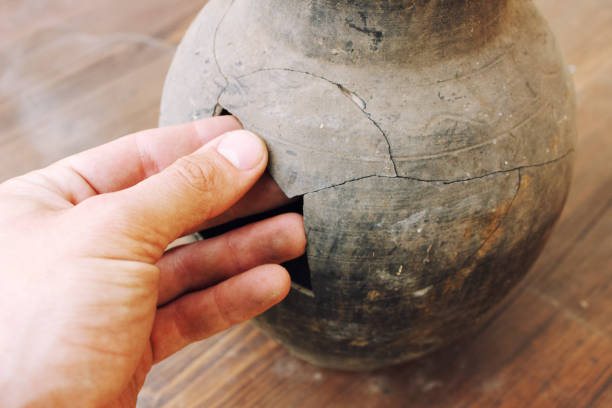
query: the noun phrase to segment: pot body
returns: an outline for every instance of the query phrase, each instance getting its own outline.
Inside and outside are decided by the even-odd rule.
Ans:
[[[310,0],[210,0],[184,37],[168,76],[162,103],[161,125],[169,125],[215,115],[224,107],[266,140],[270,151],[270,173],[289,196],[302,196],[307,238],[308,287],[295,286],[285,301],[257,319],[258,325],[297,355],[316,364],[345,369],[369,369],[413,359],[450,342],[473,327],[522,278],[536,258],[561,211],[568,192],[576,138],[573,89],[567,69],[552,34],[530,0],[402,0],[388,1]]]

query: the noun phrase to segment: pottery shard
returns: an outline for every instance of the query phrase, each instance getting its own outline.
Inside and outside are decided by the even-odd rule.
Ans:
[[[359,97],[337,85],[326,80],[306,73],[277,69],[257,72],[238,79],[230,84],[220,98],[220,104],[239,118],[254,132],[264,134],[270,151],[270,169],[276,180],[288,196],[299,195],[372,175],[395,176],[394,166],[389,154],[389,146],[382,132],[363,110]]]

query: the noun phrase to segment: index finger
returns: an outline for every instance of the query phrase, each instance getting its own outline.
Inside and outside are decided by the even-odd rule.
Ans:
[[[232,116],[220,116],[175,126],[147,130],[126,136],[106,144],[63,159],[56,164],[70,169],[83,179],[89,188],[81,194],[74,194],[83,200],[92,195],[119,191],[133,186],[152,175],[157,173],[166,168],[180,158],[194,152],[207,143],[224,133],[242,128],[240,122]]]

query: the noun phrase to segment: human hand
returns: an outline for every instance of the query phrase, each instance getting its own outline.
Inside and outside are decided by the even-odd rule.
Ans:
[[[287,272],[277,264],[302,255],[306,243],[300,215],[285,214],[228,233],[222,236],[164,252],[172,241],[192,231],[282,203],[286,199],[267,177],[239,201],[265,171],[267,155],[263,141],[244,131],[233,117],[225,116],[175,127],[144,131],[63,160],[48,167],[0,184],[0,406],[132,406],[151,366],[194,341],[203,339],[260,313],[285,298],[291,283]]]

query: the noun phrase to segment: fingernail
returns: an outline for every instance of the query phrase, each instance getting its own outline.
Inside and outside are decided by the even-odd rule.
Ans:
[[[237,168],[241,170],[248,170],[254,168],[262,160],[264,153],[264,145],[258,137],[248,131],[238,130],[226,134],[221,142],[217,147],[217,151],[229,161]]]

